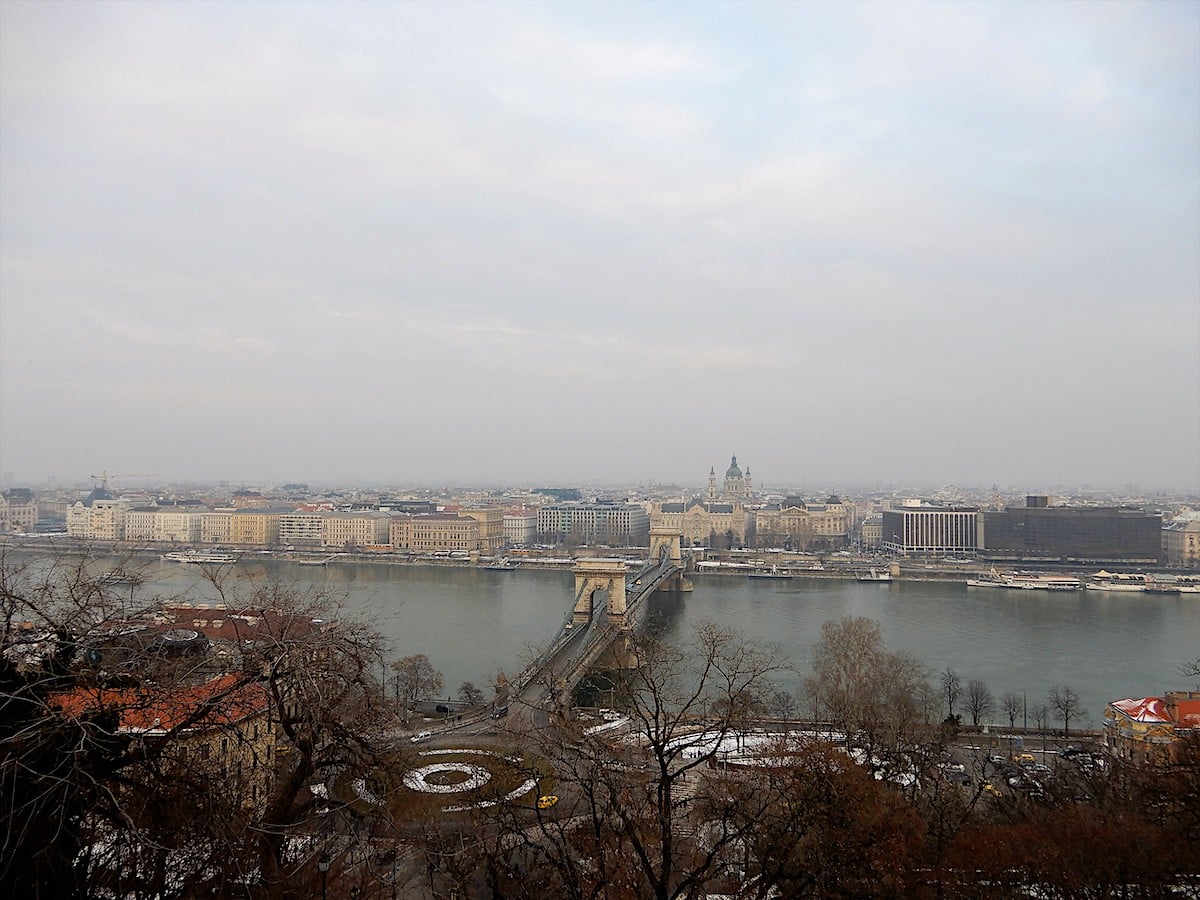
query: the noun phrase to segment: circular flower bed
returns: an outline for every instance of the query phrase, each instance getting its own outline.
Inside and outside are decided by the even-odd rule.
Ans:
[[[431,763],[408,771],[402,777],[403,783],[408,789],[425,794],[450,794],[476,791],[488,784],[497,775],[500,791],[513,782],[514,766],[520,764],[520,759],[485,750],[464,748],[423,751],[419,756],[426,757],[448,756],[455,757],[471,756],[490,757],[499,768],[495,773],[482,765],[469,762],[449,760]],[[444,807],[442,812],[459,812],[490,807],[515,800],[535,790],[539,786],[536,778],[526,778],[502,795],[479,799],[473,802]]]
[[[451,762],[443,762],[424,766],[408,772],[403,776],[404,784],[412,790],[427,793],[455,793],[480,788],[492,778],[491,773],[481,766],[471,764]],[[433,775],[448,772],[464,773],[466,777],[453,783],[439,783],[429,778]]]

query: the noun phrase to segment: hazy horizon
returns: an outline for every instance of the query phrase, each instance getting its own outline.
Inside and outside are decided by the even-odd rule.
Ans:
[[[84,479],[103,470],[181,481],[449,484],[702,483],[711,466],[722,476],[731,453],[765,485],[940,484],[1200,491],[1200,6],[1194,3],[406,4],[39,3],[8,0],[0,13],[0,470],[17,485]]]

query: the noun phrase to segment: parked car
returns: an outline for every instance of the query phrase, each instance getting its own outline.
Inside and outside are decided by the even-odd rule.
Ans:
[[[501,706],[494,709],[491,715],[492,719],[499,719],[508,715],[509,708],[506,704],[505,706]]]
[[[545,795],[540,797],[537,802],[538,809],[548,809],[555,805],[559,799],[556,795]]]
[[[1020,753],[1016,754],[1012,757],[1013,761],[1023,766],[1034,764],[1036,761],[1034,756],[1030,753]]]
[[[416,744],[423,743],[430,741],[432,737],[432,732],[428,731],[421,731],[415,735],[410,739],[412,743]]]

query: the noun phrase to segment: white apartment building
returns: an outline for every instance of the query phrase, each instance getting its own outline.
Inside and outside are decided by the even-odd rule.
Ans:
[[[158,510],[155,516],[154,541],[194,544],[201,540],[203,511],[195,508],[175,508],[169,507]]]
[[[81,522],[84,533],[72,535],[91,540],[102,540],[117,541],[125,539],[125,522],[127,511],[123,501],[107,499],[93,501],[91,507],[84,507],[82,502],[75,505],[82,510],[82,517],[78,513],[75,518],[78,527]],[[71,533],[72,517],[68,514],[68,533]]]
[[[233,511],[230,509],[204,510],[200,515],[200,542],[208,544],[225,544],[230,542],[231,536],[232,515]]]
[[[390,515],[375,511],[364,511],[351,513],[327,513],[324,518],[323,545],[328,547],[371,546],[385,545],[389,543],[389,527]]]
[[[0,531],[30,531],[38,520],[39,510],[37,501],[28,489],[14,489],[0,494]]]
[[[125,540],[136,543],[147,543],[155,540],[155,521],[158,510],[154,507],[136,507],[127,511],[125,525]]]
[[[534,542],[537,532],[537,509],[518,509],[504,514],[502,523],[504,543],[508,546],[524,546]]]

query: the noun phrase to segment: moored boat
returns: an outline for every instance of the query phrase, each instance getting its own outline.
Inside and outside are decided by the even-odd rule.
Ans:
[[[856,572],[856,580],[860,582],[888,583],[893,580],[891,574],[886,570],[872,569]]]
[[[97,581],[102,584],[109,585],[140,585],[146,581],[145,577],[136,572],[132,572],[122,567],[116,567],[98,576]]]
[[[991,573],[979,579],[968,579],[965,584],[969,587],[982,587],[1027,590],[1072,591],[1079,590],[1083,586],[1079,579],[1068,576],[1051,575],[1039,573],[1001,573],[993,569]]]
[[[1118,592],[1143,592],[1147,591],[1148,578],[1145,574],[1123,573],[1112,573],[1102,570],[1093,576],[1086,584],[1087,590]]]
[[[238,557],[233,554],[189,550],[162,554],[160,558],[165,561],[189,564],[209,564],[213,565],[232,564],[238,562]]]
[[[788,572],[779,570],[777,566],[773,566],[768,570],[764,570],[747,573],[749,578],[775,580],[789,580],[793,578],[792,574]]]

